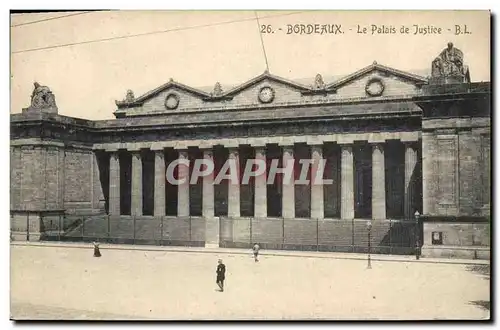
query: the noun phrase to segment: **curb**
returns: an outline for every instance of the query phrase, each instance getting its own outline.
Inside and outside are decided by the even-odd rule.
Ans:
[[[126,245],[100,244],[100,250],[119,250],[138,251],[184,253],[195,253],[245,255],[250,254],[249,250],[239,249],[211,248],[150,246],[134,245]],[[302,258],[307,257],[312,258],[350,260],[367,260],[367,254],[342,253],[336,252],[318,252],[290,251],[282,252],[279,250],[265,250],[265,253],[261,250],[260,254],[265,256],[297,257]],[[418,263],[472,265],[490,265],[490,260],[458,259],[421,258],[417,261],[413,256],[408,258],[391,255],[386,255],[386,257],[381,257],[377,254],[371,254],[371,261],[398,262],[411,262]],[[55,243],[25,242],[16,241],[10,242],[10,246],[43,247],[74,248],[79,249],[92,249],[90,244],[86,245],[78,243]]]

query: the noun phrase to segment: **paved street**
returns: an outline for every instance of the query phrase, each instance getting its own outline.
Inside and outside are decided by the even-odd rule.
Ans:
[[[254,263],[250,252],[246,255],[128,250],[103,250],[103,258],[93,258],[90,244],[88,249],[59,247],[11,246],[11,314],[14,319],[195,319],[485,319],[490,313],[477,302],[489,301],[489,280],[479,273],[468,270],[470,265],[374,261],[371,269],[366,269],[367,261],[320,258],[302,258],[283,256],[262,256],[260,263]],[[215,291],[215,269],[218,257],[223,258],[227,268],[226,291],[222,293]]]

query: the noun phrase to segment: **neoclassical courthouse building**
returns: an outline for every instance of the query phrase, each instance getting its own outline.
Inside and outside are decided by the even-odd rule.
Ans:
[[[489,258],[490,232],[490,82],[472,82],[461,51],[450,44],[434,59],[430,58],[431,76],[424,77],[375,63],[336,81],[326,83],[319,74],[307,86],[266,72],[234,88],[224,91],[218,82],[211,93],[171,80],[138,98],[129,90],[124,100],[116,102],[115,119],[94,121],[59,115],[54,95],[48,87],[35,83],[30,106],[20,113],[11,115],[11,240],[41,240],[98,241],[116,243],[234,247],[248,247],[256,241],[265,248],[357,252],[366,251],[369,244],[373,252],[414,254],[421,250],[422,256]],[[265,176],[258,176],[245,183],[228,183],[227,179],[213,185],[214,177],[228,158],[237,161],[241,173],[248,159],[261,159],[267,162],[322,158],[326,160],[324,178],[333,182],[327,185],[285,183],[281,178],[268,183]],[[188,159],[190,163],[188,176],[192,172],[194,160],[201,158],[215,161],[216,174],[200,178],[193,184],[173,185],[165,179],[166,168],[175,160]]]

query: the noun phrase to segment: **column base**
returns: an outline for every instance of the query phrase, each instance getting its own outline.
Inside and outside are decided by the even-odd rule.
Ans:
[[[41,233],[37,232],[39,233],[32,233],[30,232],[28,236],[28,241],[32,242],[36,242],[40,241],[41,235]]]
[[[11,241],[26,241],[28,240],[28,236],[26,232],[11,232]]]
[[[219,247],[220,235],[220,221],[218,217],[212,217],[208,218],[204,218],[205,224],[205,247]]]
[[[219,244],[217,243],[210,243],[206,242],[205,244],[205,248],[213,248],[211,249],[219,248]]]

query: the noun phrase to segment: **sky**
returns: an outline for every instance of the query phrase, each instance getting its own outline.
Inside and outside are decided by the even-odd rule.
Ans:
[[[446,46],[449,41],[462,51],[473,81],[490,81],[490,13],[484,11],[257,11],[258,24],[255,11],[105,11],[87,13],[56,19],[48,19],[72,13],[11,14],[11,113],[18,113],[29,106],[34,81],[47,86],[54,92],[60,115],[96,120],[114,118],[115,102],[124,98],[127,89],[132,89],[137,97],[167,82],[170,78],[193,87],[205,87],[220,82],[223,87],[241,84],[264,72],[266,65],[261,39],[262,38],[270,72],[287,79],[313,82],[315,75],[320,72],[329,84],[329,77],[347,75],[376,61],[390,67],[423,75],[430,73],[431,62]],[[341,25],[342,34],[288,34],[288,26],[296,24]],[[172,30],[167,32],[38,50],[32,49],[127,36],[165,30]],[[416,25],[431,31],[441,28],[441,34],[413,34]],[[387,32],[394,28],[395,33],[372,33],[372,24]],[[465,25],[469,34],[455,35],[457,24],[463,32]],[[261,33],[262,25],[269,29],[275,33]],[[409,34],[401,33],[401,26],[409,27]],[[359,33],[366,27],[367,34]]]

